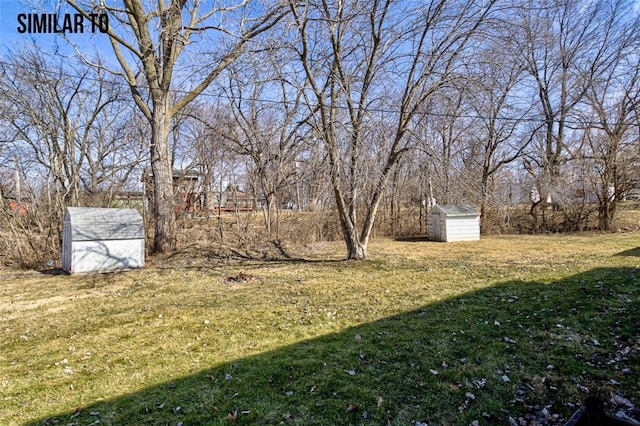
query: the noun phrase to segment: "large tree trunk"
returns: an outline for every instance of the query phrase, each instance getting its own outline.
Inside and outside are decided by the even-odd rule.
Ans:
[[[151,124],[152,128],[152,136],[150,152],[152,173],[153,173],[153,208],[155,221],[154,252],[172,252],[176,246],[176,227],[174,205],[173,179],[169,142],[170,117],[168,113],[168,98],[166,97],[156,102]]]
[[[367,259],[368,255],[367,251],[367,247],[361,243],[350,239],[347,243],[347,247],[348,251],[347,258],[349,260],[363,260]]]
[[[332,173],[332,184],[336,201],[339,219],[343,236],[347,250],[347,260],[362,260],[367,258],[367,243],[368,237],[362,242],[359,234],[356,215],[356,210],[348,206],[345,195],[341,187],[337,173]]]
[[[600,203],[598,210],[599,229],[603,231],[608,231],[611,227],[615,213],[615,202],[610,202],[609,200],[605,200]]]
[[[367,250],[367,241],[362,242],[360,239],[357,227],[353,225],[352,220],[344,216],[343,212],[340,212],[340,218],[343,234],[343,235],[347,250],[347,260],[362,260],[366,259],[368,255]]]

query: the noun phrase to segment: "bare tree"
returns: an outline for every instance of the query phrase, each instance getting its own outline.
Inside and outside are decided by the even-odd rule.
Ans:
[[[66,0],[70,5],[88,18],[91,11],[96,10],[108,14],[110,23],[108,35],[121,70],[113,72],[121,75],[129,86],[133,100],[151,125],[150,160],[153,177],[153,209],[155,217],[154,251],[164,252],[173,250],[176,243],[176,228],[173,203],[173,185],[171,161],[170,132],[174,117],[208,87],[228,65],[239,57],[250,40],[275,25],[283,15],[283,9],[277,4],[267,4],[259,8],[252,7],[248,1],[207,3],[199,0],[190,1],[182,0],[160,1],[154,4],[137,0],[124,0],[115,5],[111,6],[102,1]],[[171,91],[178,77],[189,78],[180,91]],[[211,42],[221,47],[212,54],[205,53]],[[185,52],[201,53],[205,55],[196,60],[194,56],[187,58]],[[137,75],[143,73],[145,87],[141,87]],[[214,36],[205,46],[205,35],[213,32]],[[201,68],[202,57],[207,57],[207,65]],[[194,52],[197,45],[203,47],[204,52]],[[143,95],[145,91],[149,94],[148,98]]]
[[[548,0],[541,2],[529,2],[520,9],[519,18],[515,18],[519,32],[512,38],[515,57],[520,57],[532,83],[532,94],[535,93],[544,125],[539,139],[541,144],[539,155],[528,156],[526,167],[536,179],[541,201],[549,200],[559,209],[571,199],[571,191],[567,192],[568,184],[562,180],[562,167],[568,159],[567,138],[572,136],[569,128],[576,108],[584,98],[594,75],[600,72],[606,55],[608,33],[615,25],[617,17],[610,14],[609,1],[596,2],[586,7],[584,2],[576,0]]]
[[[463,170],[462,160],[465,155],[473,157],[475,153],[471,152],[473,147],[469,145],[469,129],[475,130],[468,100],[468,92],[461,86],[457,85],[453,87],[446,87],[430,99],[421,109],[422,115],[412,128],[412,133],[419,141],[417,148],[426,155],[425,168],[429,169],[429,197],[434,197],[439,204],[455,203],[460,201],[460,183],[458,178],[461,173],[470,172]]]
[[[0,227],[11,236],[2,250],[13,255],[13,260],[19,264],[34,266],[44,259],[55,259],[59,254],[62,217],[65,207],[71,205],[104,205],[112,194],[125,185],[140,156],[141,149],[123,132],[129,119],[123,95],[123,87],[103,73],[59,55],[47,55],[35,46],[28,46],[21,52],[4,56],[0,61],[0,102],[6,106],[0,118],[0,127],[6,139],[2,142],[5,158],[16,159],[12,189],[17,202],[14,212]],[[30,203],[30,207],[23,206],[24,201]]]
[[[406,4],[389,0],[332,2],[327,0],[310,1],[290,5],[297,34],[295,49],[309,82],[309,104],[318,108],[313,125],[315,133],[325,146],[329,163],[332,188],[349,259],[364,259],[380,202],[392,170],[411,142],[407,133],[420,107],[450,79],[468,42],[489,13],[494,2],[469,2],[433,1]],[[365,172],[361,160],[366,152],[372,152],[377,162]],[[374,181],[369,195],[364,198],[363,188],[366,175]],[[376,132],[375,122],[384,123],[385,132]]]
[[[53,56],[50,60],[35,47],[6,59],[0,64],[4,77],[2,81],[2,96],[11,105],[2,116],[3,127],[12,131],[12,151],[21,157],[23,168],[37,167],[55,211],[60,213],[66,205],[78,205],[82,194],[94,194],[110,186],[123,183],[137,163],[139,150],[126,146],[129,142],[121,132],[125,118],[122,88],[104,75],[82,64],[63,63],[61,57]],[[31,176],[37,171],[32,168]]]
[[[268,236],[278,238],[279,211],[278,198],[290,184],[295,184],[296,174],[295,161],[304,148],[304,141],[308,139],[304,133],[309,129],[304,127],[307,117],[303,116],[302,104],[304,91],[289,78],[283,74],[283,70],[277,62],[282,61],[282,55],[272,50],[260,53],[254,53],[252,57],[229,68],[229,79],[226,92],[230,102],[235,125],[231,132],[223,135],[232,151],[249,158],[248,170],[258,199],[264,197],[265,228]]]
[[[530,143],[532,132],[526,120],[531,109],[520,97],[518,89],[523,90],[521,85],[524,70],[515,58],[510,58],[506,55],[498,55],[504,48],[501,43],[502,37],[497,37],[488,49],[478,53],[483,59],[477,63],[470,72],[470,78],[465,90],[469,105],[474,115],[473,125],[468,127],[469,132],[468,136],[470,144],[476,146],[470,159],[480,167],[480,187],[481,195],[480,210],[483,223],[486,219],[486,207],[492,192],[491,184],[493,176],[505,166],[519,158]],[[502,58],[497,62],[496,57]]]
[[[585,120],[585,138],[588,144],[588,151],[585,157],[591,158],[598,173],[595,188],[598,200],[598,225],[601,230],[609,230],[614,218],[618,202],[623,199],[632,179],[632,169],[638,166],[637,135],[632,132],[638,125],[634,121],[634,116],[640,107],[640,60],[637,55],[640,45],[640,36],[637,31],[640,21],[640,17],[634,15],[629,2],[617,2],[611,5],[611,14],[619,18],[615,27],[609,28],[611,43],[606,52],[606,64],[602,73],[594,75],[586,95]]]

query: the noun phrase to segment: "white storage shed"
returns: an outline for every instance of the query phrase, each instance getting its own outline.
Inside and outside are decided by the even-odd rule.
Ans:
[[[101,272],[140,268],[144,267],[145,245],[145,234],[143,220],[139,212],[134,209],[68,207],[65,214],[63,233],[62,262],[62,270],[71,273],[82,273]]]
[[[463,241],[471,241],[480,239],[480,212],[472,205],[437,205],[428,213],[428,239],[442,242]]]

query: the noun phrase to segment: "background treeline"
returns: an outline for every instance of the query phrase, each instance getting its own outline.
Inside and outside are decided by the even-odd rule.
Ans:
[[[178,213],[175,241],[178,245],[200,240],[234,246],[264,241],[306,243],[343,237],[349,258],[365,258],[369,236],[425,234],[427,209],[433,204],[472,203],[482,211],[482,232],[553,232],[611,228],[621,201],[640,198],[640,25],[638,7],[631,0],[578,1],[574,0],[514,1],[415,1],[310,0],[277,2],[243,10],[241,15],[228,14],[231,8],[217,10],[224,35],[258,21],[245,43],[191,35],[183,56],[170,57],[163,20],[156,30],[157,53],[173,71],[162,102],[173,105],[164,134],[159,134],[156,115],[162,87],[155,87],[147,63],[132,61],[129,69],[113,73],[115,60],[85,53],[70,41],[56,50],[36,42],[5,48],[0,57],[0,248],[4,262],[31,264],[58,259],[62,218],[65,206],[123,206],[149,187],[160,189],[161,181],[140,182],[146,173],[159,171],[160,159],[170,171],[197,171],[199,178],[195,211]],[[212,208],[223,192],[241,193],[260,207],[226,212]],[[145,210],[151,235],[172,229],[152,224],[167,215],[152,198],[136,205]],[[180,191],[175,185],[169,196],[174,207],[180,205]],[[191,28],[186,24],[176,29],[176,44]],[[153,150],[163,136],[168,144],[166,153]],[[134,12],[121,19],[123,28]],[[162,250],[161,239],[153,246]]]

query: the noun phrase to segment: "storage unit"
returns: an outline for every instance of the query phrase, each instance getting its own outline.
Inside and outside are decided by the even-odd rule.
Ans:
[[[437,205],[428,213],[428,238],[431,240],[444,242],[461,241],[468,241],[479,240],[480,236],[480,212],[472,205]]]
[[[139,212],[134,209],[68,207],[66,211],[64,220],[62,258],[62,270],[71,273],[88,273],[140,268],[144,266],[145,244],[145,234],[143,220]]]

